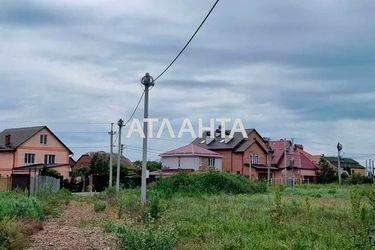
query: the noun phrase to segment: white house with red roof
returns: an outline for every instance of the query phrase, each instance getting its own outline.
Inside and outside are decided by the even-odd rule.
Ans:
[[[160,154],[163,170],[193,170],[191,171],[207,170],[211,169],[221,171],[222,169],[222,156],[216,152],[206,149],[194,144],[190,144],[161,154]]]
[[[316,182],[319,174],[319,167],[318,163],[321,156],[312,155],[305,151],[302,145],[298,144],[294,144],[289,140],[280,140],[278,141],[270,141],[269,145],[273,151],[272,160],[272,166],[277,168],[274,174],[274,181],[282,183],[286,180],[293,179],[303,182]]]

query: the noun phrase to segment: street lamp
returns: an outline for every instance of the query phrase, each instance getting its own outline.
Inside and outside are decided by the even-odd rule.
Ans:
[[[337,145],[338,155],[338,177],[339,183],[340,185],[342,181],[341,180],[341,161],[340,157],[341,159],[340,152],[341,152],[343,147],[341,143],[339,141]]]

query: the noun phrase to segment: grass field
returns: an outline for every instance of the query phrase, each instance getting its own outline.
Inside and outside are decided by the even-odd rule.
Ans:
[[[322,185],[304,185],[293,188],[272,187],[266,192],[230,194],[224,192],[192,194],[178,191],[166,198],[162,196],[155,199],[151,195],[149,205],[144,212],[138,203],[139,195],[138,190],[128,190],[123,192],[120,201],[121,211],[123,222],[118,223],[111,221],[106,224],[107,229],[116,233],[122,249],[170,249],[174,247],[178,249],[374,249],[375,225],[374,209],[373,205],[375,189],[372,185],[354,186]]]
[[[90,203],[103,220],[92,222],[97,226],[103,226],[106,231],[114,234],[121,249],[374,249],[375,229],[375,189],[374,185],[349,186],[327,185],[306,185],[285,188],[274,186],[266,189],[264,184],[260,183],[247,184],[247,180],[231,176],[214,176],[183,177],[166,181],[151,188],[148,205],[144,207],[139,202],[139,189],[123,190],[117,198],[112,190],[90,198],[74,198],[81,201]],[[1,196],[0,214],[8,219],[4,220],[4,225],[14,218],[21,220],[25,218],[40,220],[47,214],[52,214],[55,208],[68,201],[67,194],[60,195],[60,198],[28,198],[18,194],[6,194]]]

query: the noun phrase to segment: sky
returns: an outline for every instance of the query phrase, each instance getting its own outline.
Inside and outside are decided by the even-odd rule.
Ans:
[[[366,158],[375,158],[375,42],[375,2],[371,0],[321,0],[303,1],[239,0],[235,1],[221,0],[201,30],[186,51],[150,92],[150,116],[158,119],[169,118],[176,126],[185,118],[207,120],[211,118],[241,118],[246,128],[256,128],[262,136],[274,139],[294,138],[295,143],[303,144],[307,151],[314,154],[335,155],[338,140],[343,144],[343,156],[355,158],[363,164]],[[184,1],[162,0],[114,1],[82,0],[46,1],[24,1],[2,0],[0,12],[0,128],[47,125],[75,152],[75,158],[88,151],[108,150],[110,122],[116,123],[119,118],[128,119],[142,92],[139,79],[148,71],[154,77],[163,70],[178,52],[199,24],[214,2],[197,0]],[[149,159],[157,159],[160,153],[189,143],[191,138],[171,139],[166,136],[162,139],[149,139]],[[141,159],[141,138],[121,138],[126,147],[124,153],[132,160]],[[143,117],[142,104],[135,117]]]

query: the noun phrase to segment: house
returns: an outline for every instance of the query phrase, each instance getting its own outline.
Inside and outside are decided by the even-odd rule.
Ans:
[[[366,170],[366,168],[358,163],[358,162],[351,158],[344,158],[343,156],[340,160],[340,164],[343,171],[346,171],[349,175],[354,174],[360,174],[361,176],[365,176]],[[334,169],[337,169],[338,165],[338,158],[334,156],[329,157],[323,156],[330,164]]]
[[[269,144],[273,151],[272,161],[272,165],[278,169],[275,173],[274,182],[279,183],[283,183],[286,181],[293,179],[298,182],[304,182],[315,183],[318,181],[319,171],[319,167],[318,163],[321,156],[312,155],[305,151],[303,145],[299,144],[293,144],[292,141],[282,139],[277,141],[270,141]]]
[[[246,176],[250,176],[255,179],[267,179],[268,170],[269,168],[272,174],[276,169],[271,166],[271,152],[266,140],[254,129],[246,129],[246,137],[243,137],[242,133],[238,132],[234,133],[233,137],[229,137],[230,131],[225,131],[225,138],[221,138],[221,128],[219,127],[215,132],[215,134],[211,136],[210,131],[206,131],[201,138],[197,138],[191,143],[199,146],[217,153],[222,156],[222,165],[223,171],[234,173]]]
[[[73,176],[72,182],[79,184],[81,190],[87,190],[99,192],[103,191],[108,185],[109,181],[108,177],[109,175],[109,171],[108,167],[110,154],[106,152],[102,151],[96,152],[89,152],[84,154],[77,160],[72,168]],[[98,156],[102,156],[100,162],[104,159],[105,167],[104,172],[105,170],[105,175],[101,174],[94,174],[88,175],[87,172],[83,175],[74,175],[78,170],[82,168],[90,170],[92,161],[96,153]],[[121,155],[121,164],[125,166],[129,170],[136,171],[136,169],[132,162],[127,158]],[[113,154],[113,166],[117,164],[117,154]],[[113,174],[115,180],[116,170],[117,168],[113,167]]]
[[[222,156],[217,153],[194,144],[190,144],[161,154],[160,154],[163,170],[181,170],[179,169],[187,170],[191,170],[195,171],[212,169],[222,171]]]
[[[109,153],[103,151],[99,151],[97,152],[89,152],[82,155],[80,157],[75,163],[72,168],[72,170],[73,172],[78,169],[83,167],[90,168],[91,161],[95,153],[105,155],[109,160]],[[127,158],[123,156],[121,156],[121,163],[126,166],[128,170],[133,170],[135,171],[136,169],[131,161]],[[113,154],[113,165],[116,165],[117,163],[117,154]]]
[[[0,133],[0,176],[7,177],[14,175],[28,175],[32,171],[35,175],[45,166],[57,171],[62,175],[64,179],[69,179],[69,174],[71,170],[69,163],[70,156],[73,152],[46,126],[38,126],[36,127],[27,127],[6,129]]]

